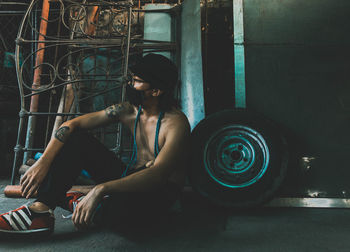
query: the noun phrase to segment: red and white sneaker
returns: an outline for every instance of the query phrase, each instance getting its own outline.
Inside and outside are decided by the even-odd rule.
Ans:
[[[65,219],[71,218],[72,217],[75,210],[80,201],[86,196],[84,193],[76,191],[71,191],[66,193],[66,202],[64,206],[61,206],[62,208],[71,212],[72,213],[66,216],[64,215],[61,216]],[[93,219],[96,213],[101,207],[101,206],[102,201],[97,207],[94,212],[92,218]],[[103,200],[107,199],[109,196],[108,197],[107,195],[103,197]]]
[[[7,233],[49,233],[53,232],[55,219],[52,210],[41,212],[35,212],[30,210],[27,205],[25,205],[19,208],[0,215],[0,232]]]
[[[78,204],[85,196],[85,194],[77,191],[69,191],[71,192],[67,192],[66,197],[66,202],[67,202],[66,206],[63,206],[63,208],[73,213],[75,209]]]

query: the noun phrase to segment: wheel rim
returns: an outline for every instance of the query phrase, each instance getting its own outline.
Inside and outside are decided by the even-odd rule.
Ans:
[[[269,149],[262,135],[250,127],[242,125],[229,125],[215,131],[205,144],[204,153],[204,163],[206,171],[213,180],[226,187],[233,188],[240,188],[249,186],[260,180],[267,171],[270,158],[270,154]]]

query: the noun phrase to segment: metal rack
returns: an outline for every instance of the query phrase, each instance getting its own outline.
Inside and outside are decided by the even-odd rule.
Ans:
[[[177,42],[170,41],[144,40],[142,26],[143,16],[148,12],[161,12],[176,16],[179,12],[179,5],[175,5],[168,9],[150,10],[136,8],[131,0],[125,1],[97,1],[99,2],[68,0],[32,0],[25,14],[19,29],[16,41],[16,69],[21,102],[17,140],[14,150],[15,156],[12,169],[11,184],[14,184],[22,153],[24,163],[29,159],[33,152],[44,150],[52,134],[64,121],[82,114],[103,109],[111,104],[125,100],[125,82],[127,78],[129,63],[145,52],[152,52],[177,51]],[[119,155],[129,150],[129,141],[122,140],[128,136],[123,129],[120,123],[93,133],[113,151]]]

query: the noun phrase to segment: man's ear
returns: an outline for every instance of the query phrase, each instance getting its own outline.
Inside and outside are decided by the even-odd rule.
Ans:
[[[153,89],[152,92],[152,96],[159,96],[165,91],[158,89]]]

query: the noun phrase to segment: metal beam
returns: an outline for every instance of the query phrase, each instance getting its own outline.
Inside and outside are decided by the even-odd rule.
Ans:
[[[233,14],[234,48],[234,63],[235,85],[235,108],[246,108],[246,101],[245,66],[245,59],[244,36],[244,30],[243,7],[243,0],[233,0]]]

